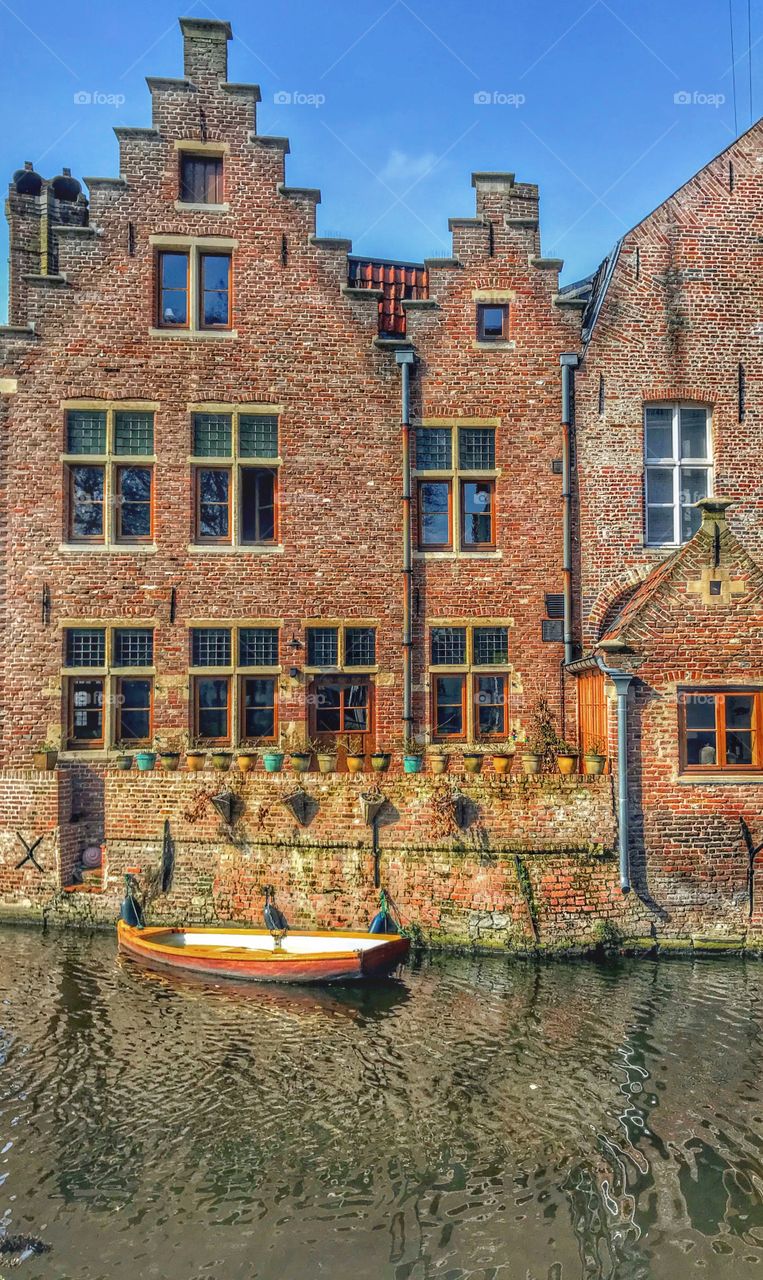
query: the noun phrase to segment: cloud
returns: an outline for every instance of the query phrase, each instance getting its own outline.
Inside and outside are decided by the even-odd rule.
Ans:
[[[432,152],[427,152],[419,156],[409,155],[402,151],[393,148],[385,165],[379,172],[378,176],[381,181],[394,188],[403,188],[409,186],[425,176],[437,164],[437,156]]]

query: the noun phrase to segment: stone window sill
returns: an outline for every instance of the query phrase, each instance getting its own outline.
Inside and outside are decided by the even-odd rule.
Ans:
[[[512,340],[484,340],[474,339],[472,342],[472,349],[482,351],[512,351],[516,349],[516,342]]]
[[[107,554],[155,554],[158,549],[155,543],[138,543],[134,544],[122,543],[96,544],[63,543],[58,546],[59,552],[66,553]]]
[[[482,552],[426,551],[417,551],[413,552],[413,558],[419,560],[461,561],[466,563],[476,560],[503,560],[503,552],[499,550]]]
[[[201,340],[218,340],[235,339],[239,336],[237,330],[185,329],[159,328],[150,328],[148,332],[150,337],[192,341]]]
[[[763,786],[763,771],[752,773],[701,773],[683,774],[678,777],[679,785],[692,785],[707,786],[730,785],[735,786],[754,785]]]
[[[248,555],[263,555],[284,554],[285,548],[282,544],[274,545],[209,545],[193,543],[188,545],[187,549],[189,553],[200,555],[217,554],[232,555],[241,554]]]
[[[221,213],[229,213],[230,205],[226,202],[218,204],[214,203],[203,203],[185,202],[177,199],[174,203],[175,211],[182,212]]]

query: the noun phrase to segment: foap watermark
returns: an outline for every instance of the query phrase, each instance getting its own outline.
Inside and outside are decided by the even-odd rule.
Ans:
[[[326,98],[324,94],[318,93],[310,93],[294,90],[296,91],[279,91],[273,94],[273,98],[274,104],[278,106],[288,105],[297,106],[305,106],[319,108],[325,104]]]
[[[473,99],[475,105],[493,105],[506,106],[518,108],[524,105],[526,101],[526,97],[523,93],[505,92],[496,90],[492,91],[483,91],[474,92]]]
[[[126,100],[125,95],[121,94],[108,93],[97,91],[78,91],[73,96],[74,105],[84,105],[107,106],[117,108],[123,106]]]
[[[726,102],[726,96],[722,93],[712,93],[696,90],[692,91],[684,90],[673,93],[673,101],[675,105],[696,105],[713,107],[717,109]]]

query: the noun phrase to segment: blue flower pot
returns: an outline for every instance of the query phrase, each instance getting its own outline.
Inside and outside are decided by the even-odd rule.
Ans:
[[[412,774],[421,772],[423,767],[423,756],[405,755],[403,758],[403,767],[405,773]]]
[[[263,764],[266,771],[272,773],[281,771],[283,766],[284,754],[285,753],[275,751],[271,752],[267,752],[263,754]]]
[[[135,757],[137,765],[139,771],[150,771],[154,769],[157,757],[156,752],[146,751],[141,751],[136,753]]]

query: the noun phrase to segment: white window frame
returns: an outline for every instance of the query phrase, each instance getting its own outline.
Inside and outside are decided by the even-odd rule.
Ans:
[[[681,537],[681,475],[684,470],[704,470],[707,475],[707,496],[712,496],[714,479],[713,454],[712,413],[710,406],[689,401],[664,402],[658,401],[644,402],[642,417],[644,472],[644,544],[653,547],[682,546],[686,540]],[[706,455],[704,459],[682,458],[680,452],[680,411],[685,408],[700,409],[705,411],[706,431]],[[647,411],[652,408],[669,408],[672,413],[672,457],[659,459],[647,457]],[[673,503],[650,503],[648,499],[648,473],[654,469],[671,469],[673,474]],[[673,508],[673,538],[669,541],[659,541],[649,538],[649,506],[663,510]]]

